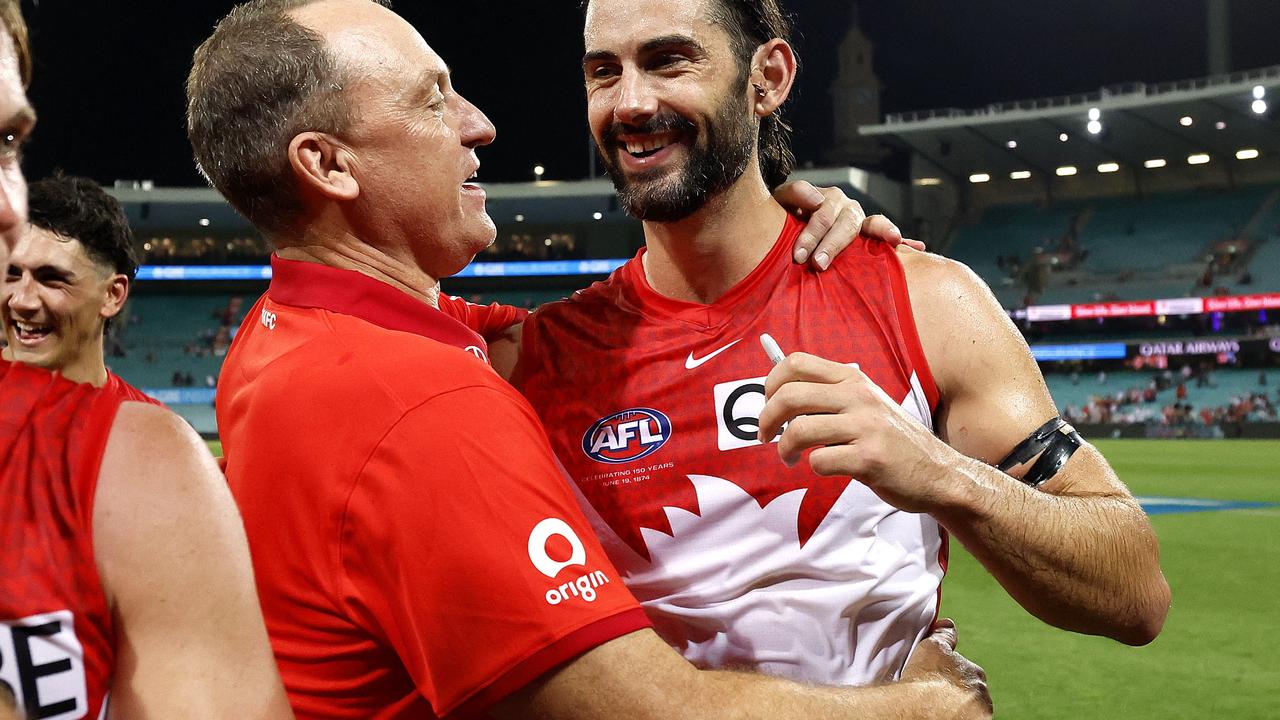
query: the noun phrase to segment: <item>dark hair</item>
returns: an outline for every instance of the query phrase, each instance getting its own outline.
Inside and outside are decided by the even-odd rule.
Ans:
[[[19,0],[0,0],[0,19],[4,24],[14,44],[15,52],[17,57],[21,81],[24,88],[28,87],[31,81],[32,73],[32,61],[30,49],[28,29],[21,13]]]
[[[751,56],[759,46],[775,38],[791,43],[792,22],[776,0],[708,0],[711,6],[711,20],[728,33],[733,51],[739,65],[739,83],[745,83],[749,77]],[[768,187],[772,189],[785,182],[795,168],[795,158],[790,145],[791,126],[783,119],[781,106],[761,121],[759,135],[759,158],[762,174]]]
[[[28,189],[28,219],[33,226],[79,242],[95,263],[112,268],[113,272],[125,275],[132,282],[135,278],[139,262],[133,242],[134,236],[119,202],[105,191],[95,182],[87,178],[56,174],[51,177],[31,183]]]
[[[353,121],[353,111],[342,91],[347,77],[319,34],[293,20],[288,13],[316,0],[254,0],[237,6],[217,24],[211,36],[196,50],[187,82],[187,131],[199,170],[233,207],[269,236],[291,230],[302,208],[287,155],[288,145],[298,133],[312,131],[338,134],[348,130]],[[390,7],[390,0],[372,0],[383,7]]]
[[[738,64],[738,84],[745,84],[750,76],[750,62],[756,48],[775,38],[791,43],[793,25],[791,19],[781,7],[778,0],[707,0],[710,10],[709,19],[728,34],[732,51]],[[795,159],[790,143],[792,128],[783,118],[781,106],[771,114],[761,120],[759,134],[759,159],[762,176],[771,189],[785,182],[794,169]],[[581,7],[585,12],[591,0],[582,0]]]

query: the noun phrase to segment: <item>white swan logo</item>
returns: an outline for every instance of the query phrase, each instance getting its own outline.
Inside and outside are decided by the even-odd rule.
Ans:
[[[556,518],[547,518],[537,524],[529,536],[528,551],[532,563],[538,571],[549,578],[555,579],[564,569],[573,566],[586,566],[586,552],[585,547],[573,529],[563,520]],[[580,597],[587,602],[593,602],[597,596],[596,588],[611,581],[603,571],[596,570],[546,590],[545,598],[549,605],[557,605],[573,597]],[[569,559],[562,561],[553,559],[546,550],[546,544],[553,537],[558,536],[567,541],[571,549]]]

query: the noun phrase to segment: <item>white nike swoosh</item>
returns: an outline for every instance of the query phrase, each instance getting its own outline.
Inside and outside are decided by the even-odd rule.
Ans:
[[[720,348],[701,358],[696,358],[691,351],[686,361],[685,366],[687,370],[695,369],[710,360],[729,349],[742,340],[738,339]]]

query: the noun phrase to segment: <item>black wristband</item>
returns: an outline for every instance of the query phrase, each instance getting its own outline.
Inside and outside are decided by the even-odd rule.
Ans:
[[[1057,432],[1066,422],[1060,417],[1055,417],[1031,433],[1018,445],[997,465],[997,469],[1007,472],[1008,470],[1029,460],[1044,450],[1053,433]]]
[[[1020,481],[1033,488],[1039,487],[1056,475],[1078,448],[1083,444],[1083,440],[1076,430],[1059,417],[1055,417],[1025,438],[996,468],[1004,472],[1027,461],[1039,454],[1040,456]]]

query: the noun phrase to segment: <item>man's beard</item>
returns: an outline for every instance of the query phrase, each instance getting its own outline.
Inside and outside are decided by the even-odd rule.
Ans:
[[[696,126],[686,118],[671,112],[655,115],[641,126],[624,126],[616,122],[606,131],[603,144],[597,144],[603,164],[627,213],[642,221],[673,222],[685,219],[706,205],[709,199],[725,191],[743,175],[751,158],[756,128],[742,108],[738,98],[731,91],[705,126],[705,139],[695,136]],[[643,172],[629,179],[614,158],[614,153],[628,152],[618,138],[620,134],[655,134],[669,131],[679,132],[682,140],[693,138],[693,142],[686,145],[688,157],[683,166],[674,170],[666,168]]]

